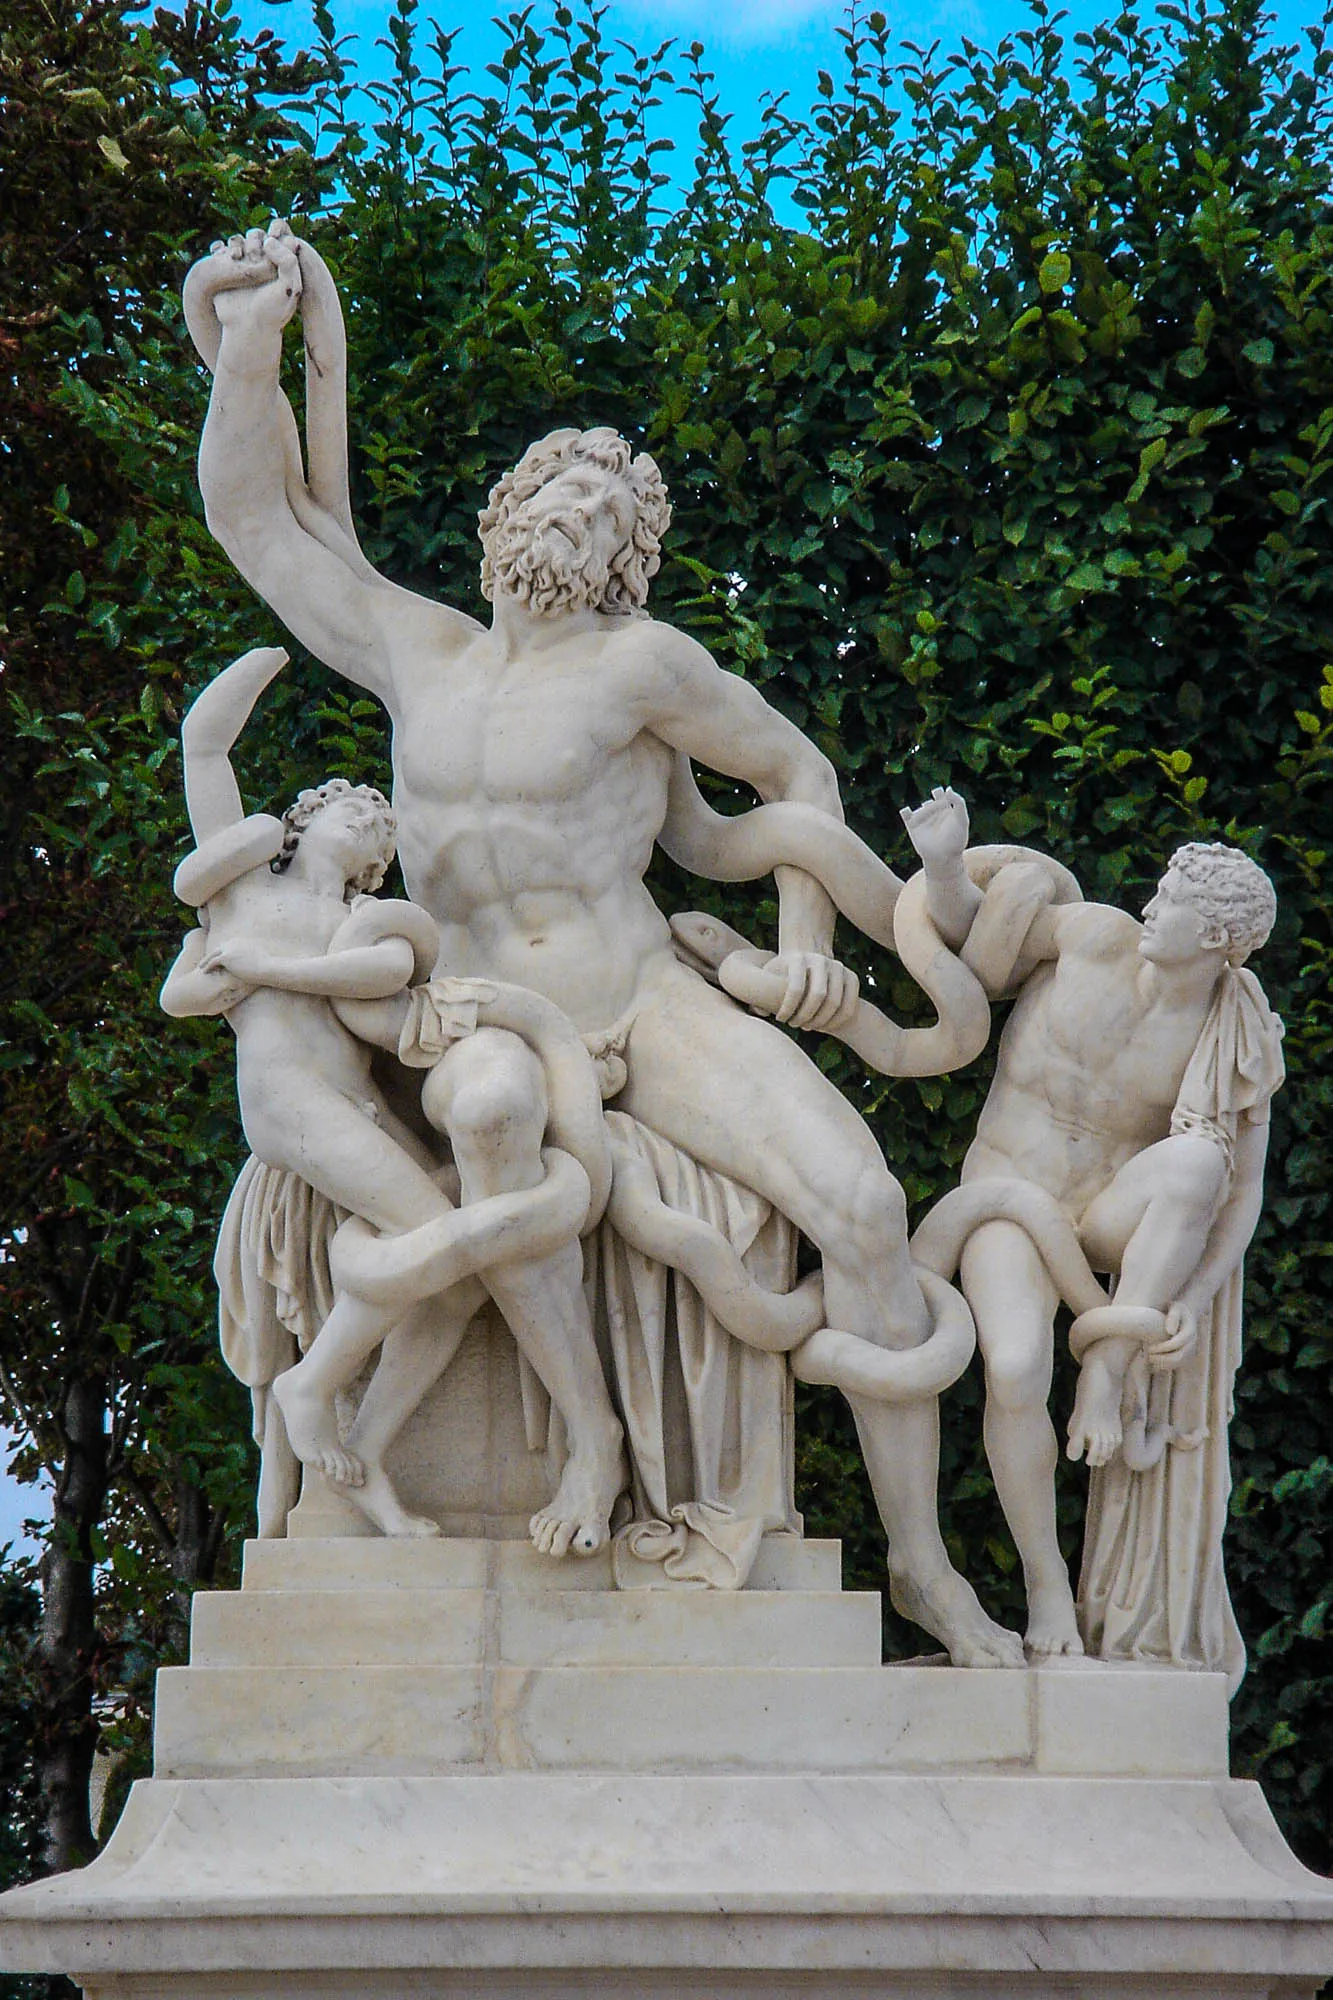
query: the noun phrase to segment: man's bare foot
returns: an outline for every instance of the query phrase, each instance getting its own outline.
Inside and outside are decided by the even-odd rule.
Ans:
[[[361,1486],[365,1470],[359,1458],[340,1444],[332,1401],[313,1390],[303,1378],[303,1363],[276,1377],[272,1392],[280,1408],[291,1446],[303,1463],[321,1471],[331,1481],[350,1488]]]
[[[1067,1456],[1074,1461],[1086,1458],[1089,1467],[1105,1466],[1120,1448],[1123,1438],[1121,1403],[1123,1383],[1099,1357],[1095,1348],[1085,1356],[1080,1371],[1074,1409],[1068,1428]]]
[[[619,1424],[602,1441],[572,1449],[553,1500],[530,1519],[529,1532],[534,1546],[542,1553],[558,1559],[570,1553],[586,1558],[601,1549],[608,1542],[610,1516],[616,1500],[628,1482],[628,1471]]]
[[[348,1484],[347,1496],[387,1537],[428,1539],[439,1537],[442,1531],[438,1523],[429,1517],[411,1513],[404,1506],[382,1466],[362,1459],[364,1477],[360,1484]]]
[[[1083,1655],[1084,1649],[1077,1627],[1074,1600],[1066,1579],[1061,1579],[1046,1587],[1030,1587],[1028,1594],[1029,1617],[1024,1642],[1028,1656],[1034,1659]]]
[[[942,1642],[953,1666],[973,1668],[1017,1668],[1026,1665],[1022,1638],[988,1618],[970,1585],[955,1570],[947,1569],[926,1583],[890,1568],[890,1597],[896,1609]]]

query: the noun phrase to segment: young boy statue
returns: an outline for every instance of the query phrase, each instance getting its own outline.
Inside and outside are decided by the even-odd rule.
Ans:
[[[493,1030],[456,1042],[437,1067],[436,1088],[466,1196],[478,1206],[459,1212],[447,1197],[429,1149],[393,1112],[371,1076],[371,1050],[339,1020],[334,1003],[381,1001],[430,976],[438,947],[438,929],[428,914],[408,902],[373,897],[394,854],[395,816],[377,790],[336,780],[302,796],[282,819],[245,815],[228,755],[259,694],[287,661],[281,649],[258,649],[232,664],[197,698],[182,736],[188,810],[198,847],[177,872],[177,892],[202,914],[162,989],[169,1014],[224,1013],[236,1037],[238,1097],[246,1139],[257,1161],[308,1186],[340,1212],[391,1238],[433,1229],[439,1239],[417,1291],[372,1297],[342,1287],[302,1361],[271,1383],[295,1455],[339,1484],[386,1534],[437,1534],[437,1525],[403,1510],[376,1452],[362,1454],[339,1440],[335,1399],[389,1335],[420,1347],[423,1333],[410,1327],[411,1305],[445,1293],[438,1374],[489,1290],[566,1422],[571,1449],[557,1495],[532,1521],[533,1540],[548,1554],[591,1553],[607,1539],[610,1512],[624,1479],[621,1429],[611,1407],[583,1294],[578,1233],[589,1205],[586,1176],[581,1201],[552,1229],[552,1199],[565,1205],[570,1177],[547,1173],[540,1147],[547,1116],[538,1062],[531,1104],[495,1106],[487,1078]],[[470,1097],[496,1115],[468,1116]]]

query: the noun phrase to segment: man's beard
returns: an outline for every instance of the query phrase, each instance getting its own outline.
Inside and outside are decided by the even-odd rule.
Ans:
[[[572,547],[557,535],[526,529],[511,518],[496,525],[486,545],[495,584],[538,616],[601,606],[609,580],[609,568],[589,541]]]

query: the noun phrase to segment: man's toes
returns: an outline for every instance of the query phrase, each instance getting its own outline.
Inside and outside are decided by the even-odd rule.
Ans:
[[[1026,1650],[1031,1657],[1038,1660],[1055,1657],[1081,1655],[1083,1651],[1082,1643],[1076,1635],[1044,1632],[1030,1635],[1026,1642]]]
[[[556,1524],[550,1541],[549,1552],[554,1559],[563,1558],[568,1551],[577,1524],[565,1520]]]
[[[607,1539],[607,1530],[599,1523],[585,1523],[580,1526],[571,1543],[571,1552],[581,1557],[594,1555],[603,1547]]]

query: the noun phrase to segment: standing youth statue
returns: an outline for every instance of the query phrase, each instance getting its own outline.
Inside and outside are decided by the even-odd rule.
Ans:
[[[218,246],[187,280],[186,319],[215,380],[199,461],[208,525],[251,585],[319,659],[383,700],[393,722],[394,807],[408,892],[440,925],[442,970],[535,990],[620,1068],[615,1110],[641,1134],[767,1204],[820,1251],[825,1316],[860,1353],[876,1348],[880,1364],[853,1376],[853,1408],[888,1540],[894,1600],[965,1665],[1019,1664],[1022,1644],[993,1623],[948,1560],[937,1521],[938,1390],[967,1360],[945,1287],[924,1292],[908,1253],[903,1196],[865,1123],[798,1046],[714,987],[684,956],[642,882],[656,839],[688,864],[710,841],[680,761],[693,756],[835,831],[842,812],[830,763],[747,684],[718,668],[698,644],[643,611],[670,510],[656,466],[608,430],[554,432],[499,483],[482,518],[483,590],[494,606],[491,626],[390,584],[368,565],[356,542],[347,495],[344,355],[336,294],[321,260],[280,225]],[[761,967],[767,1009],[795,1028],[849,1033],[869,1013],[830,950],[835,905],[811,872],[780,868],[780,950]],[[293,415],[278,382],[284,328],[300,307],[308,354],[307,477]],[[706,1538],[726,1508],[708,1503],[687,1514],[681,1532]],[[889,892],[889,925],[897,880],[862,849]],[[715,1418],[700,1402],[699,1435]],[[811,1376],[837,1378],[815,1358]]]
[[[1139,922],[1118,909],[1083,902],[1065,870],[1025,861],[1026,905],[1009,924],[989,923],[985,896],[963,876],[966,819],[957,812],[934,826],[938,867],[954,856],[956,943],[996,997],[1017,993],[960,1188],[940,1204],[921,1232],[953,1234],[986,1368],[985,1442],[997,1490],[1023,1564],[1029,1606],[1028,1649],[1035,1657],[1084,1651],[1224,1670],[1237,1681],[1245,1657],[1225,1587],[1221,1554],[1229,1483],[1227,1429],[1241,1334],[1241,1262],[1260,1215],[1271,1098],[1282,1083],[1281,1026],[1245,960],[1267,940],[1277,911],[1272,884],[1248,855],[1221,844],[1190,843],[1176,852]],[[1055,1433],[1048,1414],[1056,1307],[1063,1301],[1076,1313],[1069,1340],[1080,1370],[1067,1452],[1092,1468],[1079,1600],[1076,1604],[1055,1530]],[[1109,1297],[1093,1273],[1113,1277]]]

